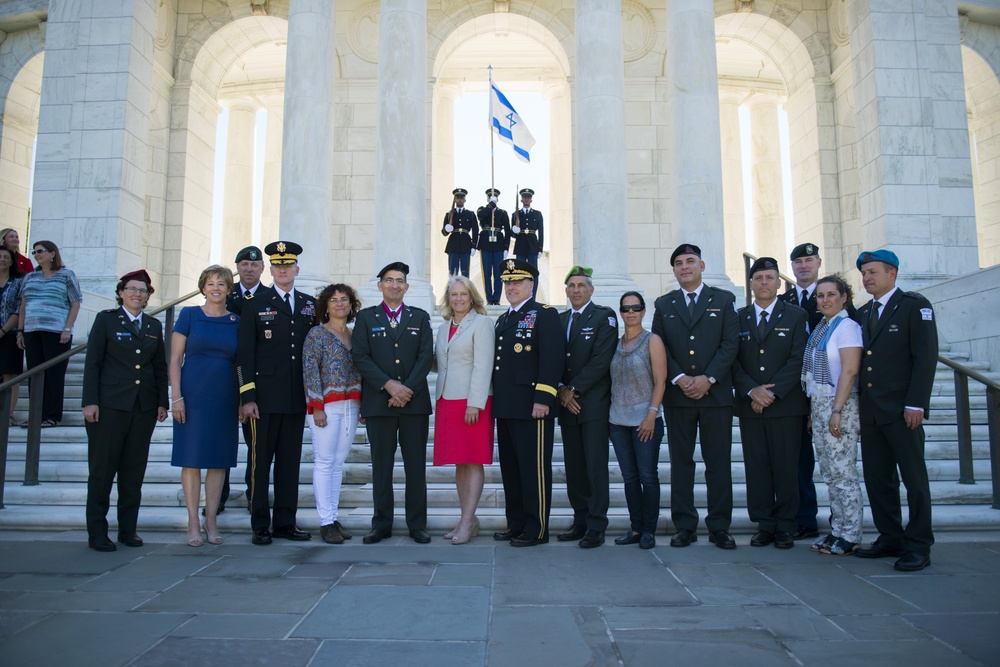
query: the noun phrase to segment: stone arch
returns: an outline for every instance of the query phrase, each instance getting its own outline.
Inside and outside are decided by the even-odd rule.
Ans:
[[[477,80],[460,72],[456,73],[452,59],[457,52],[478,40],[487,39],[496,34],[516,34],[530,41],[537,50],[530,59],[532,64],[524,69],[521,90],[537,90],[550,102],[550,158],[548,183],[543,184],[547,211],[545,248],[549,253],[548,258],[540,257],[539,300],[548,300],[559,285],[551,277],[561,275],[571,266],[574,249],[572,197],[554,197],[548,193],[573,192],[570,82],[572,63],[573,32],[558,18],[548,15],[538,6],[512,2],[510,14],[493,13],[493,3],[479,2],[429,28],[429,69],[433,83],[431,128],[432,134],[430,245],[430,277],[433,285],[443,284],[447,274],[444,238],[439,232],[440,214],[450,207],[451,176],[454,172],[453,103],[463,91],[486,91],[485,60],[482,64],[482,76]],[[469,207],[482,205],[482,191],[470,193]],[[490,53],[493,66],[503,65],[505,53]],[[479,268],[474,260],[472,274],[478,276]]]
[[[975,45],[964,44],[961,50],[969,124],[973,174],[973,181],[980,266],[985,267],[1000,263],[1000,81],[995,66],[987,58],[1000,56],[996,48],[985,50],[981,34]]]
[[[0,117],[0,211],[4,224],[18,229],[25,245],[28,241],[26,233],[30,206],[30,188],[32,160],[39,116],[44,50],[41,32],[35,28],[8,35],[0,48]]]

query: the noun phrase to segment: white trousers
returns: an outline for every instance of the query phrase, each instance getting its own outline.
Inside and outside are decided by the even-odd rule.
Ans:
[[[333,524],[338,518],[339,499],[342,483],[344,463],[348,455],[358,427],[359,409],[360,405],[358,400],[344,400],[325,404],[324,409],[327,419],[327,425],[322,428],[316,427],[313,415],[307,415],[307,420],[312,436],[314,464],[313,473],[313,488],[321,526]]]

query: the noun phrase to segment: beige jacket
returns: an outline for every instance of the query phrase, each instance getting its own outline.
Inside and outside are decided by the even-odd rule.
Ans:
[[[467,399],[468,407],[484,408],[488,396],[492,395],[491,381],[493,368],[494,324],[490,317],[470,311],[462,320],[457,331],[449,342],[448,337],[451,321],[445,321],[438,330],[435,351],[435,359],[438,371],[436,386],[436,399],[456,400]]]

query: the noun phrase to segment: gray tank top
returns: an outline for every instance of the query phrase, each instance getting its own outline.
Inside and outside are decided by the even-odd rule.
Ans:
[[[644,331],[631,349],[624,349],[620,338],[610,366],[612,382],[610,418],[611,423],[624,426],[638,426],[647,415],[654,383],[649,348],[650,331]]]

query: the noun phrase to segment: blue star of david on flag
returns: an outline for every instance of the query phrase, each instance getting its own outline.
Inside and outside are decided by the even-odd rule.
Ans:
[[[511,145],[518,158],[526,162],[530,162],[530,150],[536,142],[526,125],[508,100],[495,85],[491,83],[490,106],[490,122],[492,130],[496,132],[501,141]]]

